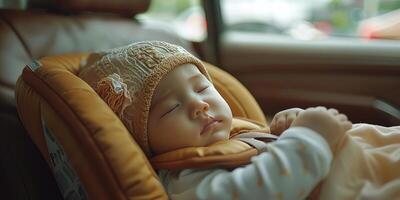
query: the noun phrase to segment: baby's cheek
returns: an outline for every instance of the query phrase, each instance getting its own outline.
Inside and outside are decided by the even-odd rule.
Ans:
[[[183,117],[180,115],[172,115],[162,121],[162,130],[167,129],[176,133],[179,133],[183,131],[186,131],[187,127],[190,122],[184,117]]]

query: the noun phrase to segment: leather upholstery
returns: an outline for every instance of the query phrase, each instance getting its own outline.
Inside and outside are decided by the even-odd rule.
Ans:
[[[128,16],[132,16],[135,14],[145,12],[148,8],[150,1],[146,0],[86,0],[30,0],[28,4],[28,8],[41,8],[54,10],[71,13],[82,12],[100,12],[111,13]]]
[[[37,59],[47,55],[51,55],[60,54],[68,52],[84,52],[102,50],[124,45],[137,41],[146,40],[162,40],[181,45],[190,50],[190,46],[168,31],[153,27],[144,26],[136,22],[129,18],[124,18],[113,16],[96,16],[83,14],[70,16],[55,14],[49,14],[41,12],[1,10],[1,18],[0,48],[4,53],[0,54],[0,79],[3,84],[9,87],[14,87],[17,76],[22,72],[22,68],[33,59]]]

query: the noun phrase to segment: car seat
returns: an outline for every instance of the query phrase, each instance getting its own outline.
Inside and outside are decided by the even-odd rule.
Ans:
[[[88,55],[80,53],[45,57],[26,66],[17,84],[16,92],[17,106],[22,121],[32,139],[51,168],[64,198],[84,199],[88,198],[97,200],[106,199],[167,199],[166,194],[155,173],[144,154],[118,118],[94,91],[93,89],[77,76],[79,69],[79,65]],[[234,116],[248,118],[266,124],[265,120],[259,107],[249,92],[233,77],[212,65],[208,64],[206,66],[216,87],[231,106]]]

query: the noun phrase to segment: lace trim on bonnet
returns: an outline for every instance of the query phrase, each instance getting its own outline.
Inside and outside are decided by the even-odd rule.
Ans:
[[[129,130],[133,130],[132,124],[128,122],[132,121],[132,116],[126,114],[125,111],[129,106],[133,104],[134,98],[133,100],[132,92],[139,89],[139,85],[131,83],[128,87],[129,81],[125,81],[134,78],[125,76],[122,77],[118,74],[129,74],[127,73],[121,73],[121,70],[113,65],[111,60],[109,57],[116,53],[121,56],[121,51],[126,48],[121,47],[119,48],[111,49],[107,51],[94,53],[90,54],[87,59],[83,60],[80,64],[81,71],[80,71],[78,76],[87,82],[103,100],[122,121]],[[128,58],[129,54],[122,57]],[[129,89],[131,86],[131,92]]]
[[[122,118],[123,112],[127,106],[129,106],[132,102],[132,100],[126,84],[123,81],[118,74],[114,73],[102,79],[97,83],[97,84],[94,89],[98,94],[119,117]]]

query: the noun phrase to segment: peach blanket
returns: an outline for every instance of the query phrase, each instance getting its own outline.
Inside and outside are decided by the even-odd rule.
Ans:
[[[363,124],[355,124],[352,129],[348,131],[348,135],[342,142],[338,151],[336,152],[334,161],[333,161],[330,173],[323,183],[319,195],[319,199],[326,200],[373,200],[391,200],[400,199],[400,126],[390,127],[384,127],[375,125]]]

